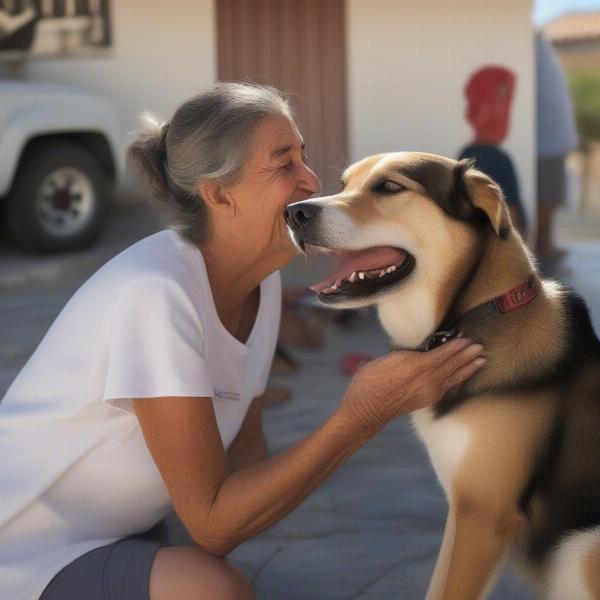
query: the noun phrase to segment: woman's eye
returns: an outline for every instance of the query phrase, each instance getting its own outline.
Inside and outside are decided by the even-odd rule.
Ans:
[[[286,163],[280,167],[281,170],[288,171],[293,171],[295,167],[293,158],[291,159]],[[304,164],[307,164],[308,158],[309,157],[305,154],[304,153],[301,157]]]
[[[385,192],[390,193],[397,193],[402,191],[406,188],[400,184],[396,182],[391,180],[388,180],[383,183],[382,188]]]

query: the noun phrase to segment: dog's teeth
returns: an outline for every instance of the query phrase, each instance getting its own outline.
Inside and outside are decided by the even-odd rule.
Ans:
[[[363,272],[359,272],[358,275],[361,280],[364,280],[365,278],[365,273]]]
[[[387,274],[394,272],[396,269],[397,268],[393,265],[386,269],[386,273],[389,273]]]
[[[357,274],[356,272],[352,272],[348,279],[348,280],[350,283],[354,283],[356,279]]]
[[[386,270],[384,270],[382,269],[379,274],[379,278],[381,278],[386,274]]]
[[[341,284],[342,282],[342,280],[336,280],[334,287],[338,288]]]

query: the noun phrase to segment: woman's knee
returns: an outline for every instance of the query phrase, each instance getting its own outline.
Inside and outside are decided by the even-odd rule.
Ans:
[[[152,568],[150,580],[150,600],[255,600],[255,595],[250,583],[237,567],[223,559],[212,556],[198,547],[190,546],[174,546],[161,548],[156,555]]]

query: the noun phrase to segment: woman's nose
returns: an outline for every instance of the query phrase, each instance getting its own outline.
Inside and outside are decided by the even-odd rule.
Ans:
[[[322,190],[321,182],[317,176],[308,166],[304,165],[302,173],[300,177],[299,186],[301,189],[307,192],[312,195],[318,193]]]

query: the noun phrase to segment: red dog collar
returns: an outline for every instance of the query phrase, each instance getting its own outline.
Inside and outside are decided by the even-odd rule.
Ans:
[[[534,274],[526,282],[512,289],[503,295],[498,297],[494,298],[493,302],[500,313],[505,313],[519,308],[527,304],[537,297],[539,289],[538,283]]]
[[[427,338],[417,350],[427,351],[437,347],[456,337],[463,327],[475,329],[493,317],[521,308],[535,299],[539,292],[539,285],[536,275],[532,274],[526,282],[493,299],[470,310],[451,326],[442,328]]]

